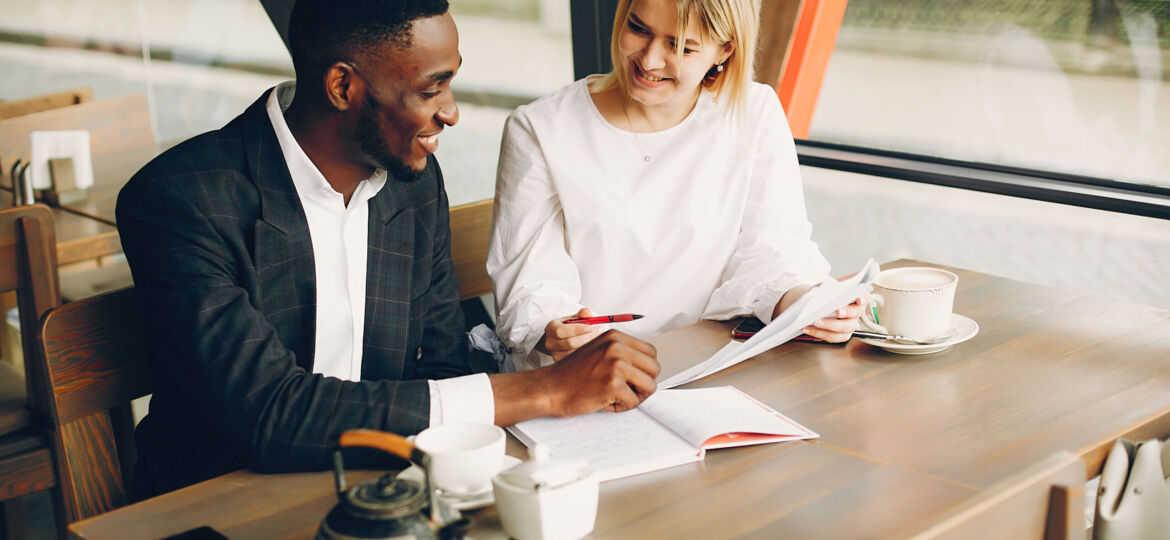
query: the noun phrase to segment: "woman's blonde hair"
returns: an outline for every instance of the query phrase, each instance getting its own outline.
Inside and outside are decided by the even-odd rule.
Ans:
[[[677,0],[679,27],[674,35],[683,37],[692,16],[698,17],[699,25],[708,37],[719,44],[734,43],[734,49],[724,65],[723,72],[710,72],[702,84],[712,92],[716,101],[727,99],[730,110],[737,112],[743,107],[748,86],[753,81],[755,56],[759,29],[760,0]],[[600,92],[616,87],[625,92],[628,88],[627,71],[621,68],[625,62],[619,50],[619,39],[629,18],[633,0],[620,0],[616,10],[611,41],[611,71],[590,85],[591,91]],[[675,53],[682,56],[684,39],[678,39],[675,45]]]

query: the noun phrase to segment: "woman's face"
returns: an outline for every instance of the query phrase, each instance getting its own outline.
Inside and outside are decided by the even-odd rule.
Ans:
[[[646,106],[671,106],[690,107],[696,98],[703,79],[712,66],[726,59],[730,54],[732,46],[718,44],[706,36],[695,16],[691,16],[684,36],[675,36],[678,24],[676,0],[633,0],[629,16],[619,38],[620,57],[624,59],[630,98]],[[683,52],[680,58],[675,51],[676,40],[682,42]]]

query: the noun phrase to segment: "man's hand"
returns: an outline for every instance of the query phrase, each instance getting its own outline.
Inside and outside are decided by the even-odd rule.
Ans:
[[[600,337],[589,342],[549,368],[552,385],[553,400],[551,404],[553,416],[565,417],[591,413],[603,409],[619,412],[635,408],[656,390],[656,378],[660,370],[653,345],[615,330],[609,330]]]
[[[660,370],[654,347],[646,342],[615,330],[609,330],[556,363],[536,370],[517,373],[490,375],[496,406],[496,424],[503,426],[534,418],[548,416],[567,417],[591,413],[603,409],[618,412],[635,408],[656,390],[656,378]]]

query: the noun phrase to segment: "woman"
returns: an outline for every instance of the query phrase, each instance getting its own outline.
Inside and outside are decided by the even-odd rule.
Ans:
[[[499,308],[496,331],[512,351],[512,360],[520,370],[557,360],[602,333],[604,327],[563,323],[568,317],[631,312],[646,315],[640,320],[621,324],[620,329],[643,338],[705,319],[726,319],[752,313],[767,323],[815,284],[828,278],[829,266],[810,237],[792,136],[774,91],[751,80],[758,25],[759,0],[621,0],[617,10],[611,47],[613,70],[606,75],[588,77],[513,112],[505,126],[498,171],[494,226],[488,264]],[[835,342],[847,340],[857,324],[861,303],[855,302],[804,330],[813,337]]]

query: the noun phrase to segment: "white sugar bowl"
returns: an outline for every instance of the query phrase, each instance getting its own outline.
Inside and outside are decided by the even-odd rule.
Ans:
[[[498,474],[492,481],[500,523],[507,534],[518,540],[572,540],[584,537],[592,532],[596,517],[599,492],[599,483],[596,475],[584,461],[550,458],[546,447],[537,444],[531,451],[532,458]]]

